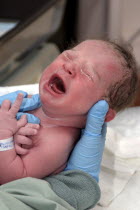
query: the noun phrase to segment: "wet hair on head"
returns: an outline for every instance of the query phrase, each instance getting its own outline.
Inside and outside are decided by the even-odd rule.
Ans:
[[[108,95],[107,100],[110,106],[110,108],[115,109],[117,112],[125,108],[131,106],[134,101],[138,84],[138,71],[136,61],[134,56],[132,52],[132,48],[123,43],[119,44],[117,42],[107,41],[106,41],[115,51],[118,56],[118,59],[119,57],[121,62],[123,73],[123,78],[119,81],[109,87],[109,91]]]

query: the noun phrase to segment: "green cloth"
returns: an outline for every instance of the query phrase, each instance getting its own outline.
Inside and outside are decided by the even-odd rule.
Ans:
[[[52,188],[56,193],[59,196],[69,203],[72,206],[76,209],[81,210],[92,208],[94,207],[99,200],[100,196],[100,190],[98,185],[96,181],[89,175],[79,170],[72,170],[70,171],[66,171],[61,173],[56,176],[48,177],[46,180],[50,183]]]
[[[76,170],[72,171],[63,172],[57,175],[45,178],[44,180],[34,178],[30,178],[30,177],[17,180],[0,186],[0,210],[72,210],[77,209],[81,210],[84,209],[88,209],[92,207],[96,204],[99,199],[100,195],[100,191],[98,185],[94,179],[90,176],[85,173]]]

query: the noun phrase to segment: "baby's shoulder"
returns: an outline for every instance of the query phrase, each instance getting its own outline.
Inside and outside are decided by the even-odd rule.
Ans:
[[[68,126],[64,127],[66,126],[61,126],[54,128],[56,129],[56,133],[60,135],[68,135],[73,136],[74,134],[74,136],[78,134],[80,131],[80,129],[72,127],[66,127]]]
[[[71,141],[75,141],[79,138],[80,134],[80,130],[76,128],[70,127],[59,126],[59,127],[43,128],[41,132],[43,134],[41,135],[44,139],[45,135],[49,142],[50,141],[54,141],[56,140],[57,142],[59,138],[59,141],[67,142]]]
[[[75,128],[71,127],[59,127],[55,130],[57,131],[53,133],[53,137],[55,138],[56,137],[60,139],[62,139],[62,141],[67,141],[72,140],[70,141],[75,141],[79,138],[80,134],[80,129]]]

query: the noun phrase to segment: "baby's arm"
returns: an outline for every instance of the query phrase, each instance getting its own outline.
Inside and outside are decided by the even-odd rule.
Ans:
[[[0,161],[0,184],[3,184],[10,181],[26,176],[26,169],[24,165],[24,163],[20,156],[17,155],[14,145],[13,137],[14,135],[18,130],[23,128],[27,123],[26,117],[24,114],[19,121],[16,120],[16,115],[18,111],[23,99],[23,95],[19,94],[14,104],[11,107],[11,102],[8,100],[4,100],[0,108]]]
[[[11,107],[11,102],[8,100],[4,100],[0,108],[0,184],[13,180],[15,175],[16,175],[21,172],[23,175],[24,173],[24,167],[19,156],[18,157],[15,151],[13,139],[13,136],[17,131],[20,127],[25,126],[26,122],[27,124],[26,116],[23,116],[18,122],[15,117],[18,111],[23,99],[23,95],[21,94],[19,94],[16,100],[12,106]],[[17,166],[22,165],[19,167]]]
[[[57,171],[64,166],[74,143],[74,138],[71,137],[72,129],[68,132],[66,129],[58,128],[57,127],[56,132],[50,132],[49,137],[48,134],[46,140],[46,130],[43,130],[42,134],[38,140],[39,143],[31,148],[28,154],[21,156],[17,155],[16,151],[14,147],[4,151],[0,151],[0,157],[2,161],[0,161],[0,185],[10,181],[21,178],[25,177],[30,176],[38,178],[43,178],[43,177],[52,173],[57,170]],[[23,100],[20,94],[17,99],[10,109],[11,104],[9,101],[3,103],[0,109],[0,120],[1,118],[0,127],[0,141],[9,137],[12,137],[19,128],[24,126],[28,122],[23,122],[26,118],[17,121],[15,117],[18,110],[22,101]],[[8,105],[3,105],[8,102]],[[4,123],[6,125],[3,127]],[[72,132],[75,133],[75,131]]]
[[[58,127],[60,128],[53,128],[53,130],[48,132],[44,129],[40,131],[38,138],[37,136],[37,141],[34,146],[30,149],[28,154],[23,156],[22,155],[22,159],[26,168],[27,174],[27,176],[38,178],[42,178],[49,175],[53,173],[54,174],[58,173],[63,170],[66,164],[67,160],[76,140],[79,136],[79,130],[72,128],[70,129],[64,128]],[[51,129],[50,127],[49,130]]]

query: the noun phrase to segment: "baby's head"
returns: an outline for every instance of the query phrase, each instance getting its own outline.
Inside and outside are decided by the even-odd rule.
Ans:
[[[138,82],[138,71],[136,62],[134,57],[132,53],[128,47],[123,45],[120,45],[115,42],[107,41],[109,42],[106,42],[114,51],[115,52],[117,57],[118,57],[118,62],[122,63],[121,64],[121,67],[123,74],[122,78],[118,81],[117,81],[109,87],[107,96],[106,101],[108,101],[110,108],[115,109],[117,112],[123,110],[123,109],[132,105],[135,99]]]
[[[64,117],[73,116],[77,117],[81,116],[85,117],[89,109],[99,100],[104,99],[109,103],[110,108],[107,116],[105,121],[109,121],[114,118],[116,112],[126,107],[131,103],[136,89],[137,81],[137,72],[135,60],[131,54],[131,53],[127,51],[115,43],[98,40],[86,40],[73,48],[65,51],[57,57],[51,65],[44,71],[40,81],[40,92],[41,100],[43,105],[43,109],[52,116],[57,116]]]

